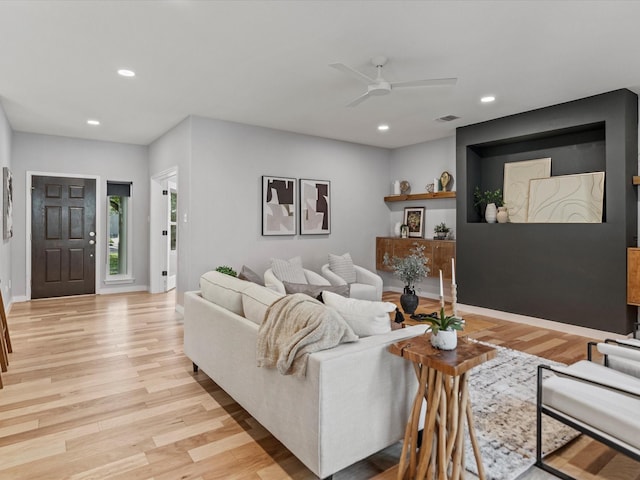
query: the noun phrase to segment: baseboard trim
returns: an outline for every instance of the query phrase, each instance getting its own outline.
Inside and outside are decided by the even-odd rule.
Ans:
[[[605,331],[558,322],[544,319],[506,312],[470,305],[462,304],[458,304],[458,312],[463,315],[464,312],[474,314],[482,315],[502,320],[534,326],[585,337],[601,340],[609,338],[617,338],[619,339],[628,338],[632,335],[623,335]]]
[[[96,293],[102,295],[108,294],[127,293],[145,291],[145,292],[149,291],[148,285],[129,285],[131,286],[112,287],[99,289]]]

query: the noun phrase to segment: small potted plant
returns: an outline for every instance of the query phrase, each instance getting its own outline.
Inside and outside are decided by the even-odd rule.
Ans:
[[[404,292],[401,296],[400,301],[404,312],[408,314],[414,314],[420,300],[415,293],[415,284],[425,278],[428,274],[430,270],[427,264],[428,260],[424,254],[425,247],[414,241],[414,247],[411,248],[408,256],[400,258],[395,256],[390,259],[386,252],[383,259],[383,264],[392,267],[394,274],[404,282]]]
[[[446,226],[445,222],[442,222],[434,227],[434,232],[436,235],[436,239],[445,239],[450,231],[451,230],[450,228]]]
[[[474,193],[474,206],[480,209],[481,216],[483,216],[488,223],[496,223],[497,207],[503,207],[503,198],[501,189],[481,191],[479,187],[476,186]]]
[[[443,308],[441,307],[439,317],[427,317],[426,319],[431,325],[432,334],[431,337],[431,342],[434,347],[443,350],[454,350],[457,346],[457,336],[456,331],[462,330],[464,326],[464,323],[462,319],[453,315],[446,315]]]
[[[229,275],[235,277],[237,277],[237,272],[231,267],[224,265],[222,266],[218,266],[215,270],[218,272]]]

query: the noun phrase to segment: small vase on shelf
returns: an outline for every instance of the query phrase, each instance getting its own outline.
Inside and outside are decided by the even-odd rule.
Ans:
[[[490,203],[486,205],[485,215],[485,219],[487,223],[494,223],[496,222],[497,214],[497,208],[495,203]]]
[[[509,217],[507,207],[503,206],[497,208],[497,212],[496,217],[498,223],[507,223],[509,219]]]

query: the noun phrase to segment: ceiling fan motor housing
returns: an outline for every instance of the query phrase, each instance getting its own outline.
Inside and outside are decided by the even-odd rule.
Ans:
[[[375,96],[385,95],[390,93],[392,88],[390,83],[385,81],[380,81],[380,82],[368,86],[368,93],[371,95],[377,95]]]

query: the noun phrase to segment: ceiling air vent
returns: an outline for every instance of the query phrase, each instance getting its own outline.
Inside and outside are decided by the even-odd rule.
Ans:
[[[436,119],[436,121],[441,122],[448,122],[456,120],[460,118],[460,117],[453,115],[447,115]]]

